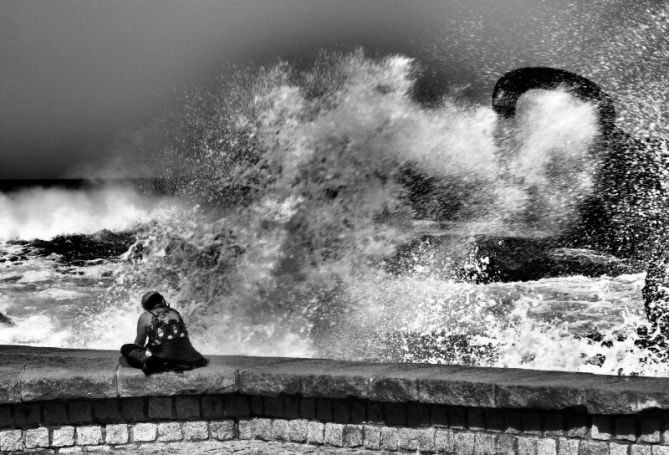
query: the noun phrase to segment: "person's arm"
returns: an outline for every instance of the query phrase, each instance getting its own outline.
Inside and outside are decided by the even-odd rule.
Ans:
[[[147,323],[146,312],[139,317],[137,325],[137,333],[136,337],[135,344],[143,348],[146,341],[147,336],[146,331]]]

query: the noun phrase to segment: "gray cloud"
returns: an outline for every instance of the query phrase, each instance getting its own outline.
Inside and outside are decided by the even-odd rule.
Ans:
[[[489,65],[495,59],[496,47],[505,46],[504,56],[509,55],[508,41],[522,48],[522,27],[533,20],[531,7],[542,7],[542,0],[423,0],[57,0],[0,0],[0,178],[35,178],[71,176],[76,170],[89,169],[117,147],[119,132],[141,127],[172,103],[177,92],[228,62],[262,61],[311,55],[319,48],[352,48],[360,45],[373,52],[401,52],[418,58],[429,70],[449,75],[457,82],[473,77],[482,61],[490,67],[500,69],[506,65]],[[515,22],[520,28],[507,32]]]

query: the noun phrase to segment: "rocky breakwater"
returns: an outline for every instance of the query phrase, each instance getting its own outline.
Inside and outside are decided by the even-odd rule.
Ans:
[[[108,230],[102,230],[91,234],[77,234],[57,236],[49,240],[36,239],[29,241],[13,241],[9,244],[17,245],[22,248],[21,252],[15,256],[18,260],[25,259],[30,256],[44,256],[56,255],[59,262],[74,266],[81,266],[91,261],[115,259],[128,250],[135,241],[135,232],[125,232],[115,233]],[[9,258],[10,261],[15,259]]]
[[[399,247],[395,255],[386,259],[386,270],[396,274],[423,272],[446,279],[454,279],[479,283],[529,281],[555,277],[580,275],[588,277],[615,276],[646,271],[646,262],[632,258],[620,258],[607,253],[587,248],[569,246],[570,242],[558,237],[534,237],[491,235],[470,235],[464,227],[451,224],[446,225],[435,222],[420,222],[416,227],[416,239]]]
[[[220,454],[251,447],[281,452],[376,453],[519,454],[539,455],[626,454],[634,453],[661,454],[669,451],[669,379],[602,376],[588,374],[417,364],[381,364],[312,359],[213,356],[208,367],[182,373],[167,373],[148,376],[121,361],[117,352],[2,346],[0,370],[0,451],[62,453],[97,451],[183,451],[209,449]]]
[[[590,277],[609,276],[644,272],[645,264],[641,261],[630,259],[621,259],[609,254],[586,248],[574,248],[562,246],[557,239],[538,239],[515,237],[481,236],[476,239],[475,247],[477,260],[484,263],[481,267],[485,272],[478,281],[526,281],[552,277],[579,275]]]
[[[20,280],[25,272],[46,267],[54,269],[58,273],[66,276],[85,275],[87,266],[96,266],[102,264],[109,264],[119,260],[121,255],[126,252],[135,241],[135,232],[121,232],[115,233],[108,230],[103,230],[92,234],[75,234],[58,236],[48,240],[39,239],[29,240],[17,240],[6,242],[0,250],[0,264],[8,274],[0,278],[0,284],[12,285]],[[102,278],[111,276],[113,265],[103,268],[95,278],[90,278],[90,281],[97,282]],[[10,317],[0,312],[0,328],[15,325]]]

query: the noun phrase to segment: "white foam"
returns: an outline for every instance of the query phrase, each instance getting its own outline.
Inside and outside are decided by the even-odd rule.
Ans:
[[[77,299],[85,297],[89,294],[84,293],[84,292],[65,289],[51,288],[39,291],[36,295],[37,298],[59,301]]]
[[[0,241],[13,240],[50,239],[61,234],[89,234],[104,229],[112,230],[117,232],[134,228],[137,224],[163,215],[177,203],[173,200],[161,199],[140,195],[132,189],[116,187],[106,187],[98,189],[78,190],[34,188],[6,194],[0,194]]]
[[[7,327],[0,327],[0,344],[9,344],[56,347],[65,347],[69,344],[68,342],[72,337],[72,329],[59,330],[50,317],[46,315],[38,315],[40,314],[21,318],[12,318],[15,325]]]
[[[57,273],[52,269],[48,269],[44,269],[32,270],[27,270],[23,273],[18,281],[20,283],[35,283],[51,281],[56,277],[57,279]]]

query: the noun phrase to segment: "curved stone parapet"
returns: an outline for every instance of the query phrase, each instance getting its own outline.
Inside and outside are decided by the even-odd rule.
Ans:
[[[128,367],[117,352],[11,346],[0,346],[0,452],[72,453],[103,450],[115,453],[184,453],[198,449],[227,454],[250,449],[253,453],[367,453],[410,452],[414,453],[555,455],[669,453],[669,378],[624,377],[545,371],[417,364],[382,364],[333,360],[234,356],[210,356],[210,366],[191,371],[146,376],[139,370]]]
[[[350,398],[384,402],[410,402],[455,406],[510,409],[529,408],[561,410],[579,407],[590,413],[603,414],[631,414],[646,410],[669,410],[669,378],[628,377],[505,368],[490,368],[421,364],[385,364],[319,359],[231,356],[210,356],[210,363],[207,367],[181,373],[167,373],[147,376],[140,370],[129,367],[116,351],[81,350],[14,346],[0,346],[3,361],[0,367],[0,403],[24,403],[55,400],[98,399],[185,395],[230,394],[236,393],[254,396],[298,395],[305,397],[336,399]]]

